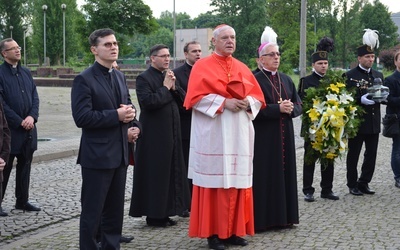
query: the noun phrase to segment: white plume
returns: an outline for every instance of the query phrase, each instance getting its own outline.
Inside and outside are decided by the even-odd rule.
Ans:
[[[370,46],[373,50],[376,46],[376,48],[379,48],[379,38],[378,33],[380,33],[376,30],[372,30],[367,28],[368,29],[364,29],[365,32],[363,36],[363,44]]]
[[[261,36],[261,44],[266,43],[277,43],[277,35],[273,29],[271,27],[267,26],[266,26]]]

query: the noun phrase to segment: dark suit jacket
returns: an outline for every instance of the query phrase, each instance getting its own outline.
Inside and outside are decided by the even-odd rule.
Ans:
[[[32,136],[31,145],[31,152],[35,151],[37,148],[37,130],[36,126],[30,131],[25,130],[21,125],[22,121],[28,116],[32,116],[35,124],[38,120],[39,114],[39,98],[36,87],[29,69],[23,67],[19,64],[15,69],[5,61],[0,67],[0,94],[2,97],[4,111],[11,134],[12,138],[11,145],[11,154],[20,154],[26,143],[26,139],[29,132]]]
[[[121,72],[114,70],[115,82],[119,89],[121,99],[117,101],[118,105],[115,104],[115,99],[110,86],[100,69],[100,66],[96,61],[95,64],[84,71],[74,79],[71,95],[72,114],[77,127],[82,128],[82,133],[77,163],[86,168],[108,169],[120,167],[121,164],[128,165],[128,145],[127,130],[129,125],[119,121],[117,110],[119,104],[131,104],[130,98],[125,77]]]
[[[393,74],[387,77],[384,82],[385,86],[389,87],[390,94],[389,95],[387,99],[387,104],[386,113],[389,114],[397,114],[398,117],[400,117],[400,72],[396,70],[395,70]]]

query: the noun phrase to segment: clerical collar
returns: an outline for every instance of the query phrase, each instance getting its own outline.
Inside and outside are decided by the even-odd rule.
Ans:
[[[370,72],[371,69],[369,69],[371,68],[367,69],[363,67],[359,64],[358,66],[367,73],[371,73]]]
[[[9,67],[16,68],[18,67],[18,62],[14,64],[8,63],[10,62],[4,61],[9,65],[11,66]]]
[[[267,69],[264,67],[263,66],[263,70],[270,73],[272,75],[274,75],[278,72],[276,71],[271,71]]]
[[[185,63],[191,67],[193,67],[192,63],[191,65],[186,59]]]
[[[99,63],[100,62],[95,61],[95,63],[103,74],[106,75],[112,71],[112,67],[111,69],[104,66]]]

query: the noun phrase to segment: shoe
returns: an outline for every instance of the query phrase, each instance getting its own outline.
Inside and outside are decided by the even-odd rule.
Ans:
[[[8,213],[7,213],[3,211],[2,207],[0,207],[0,216],[3,217],[8,216]]]
[[[160,227],[164,227],[177,225],[177,222],[173,220],[168,217],[164,219],[159,219],[151,218],[147,217],[146,220],[147,225],[149,226]]]
[[[332,200],[339,200],[339,197],[337,196],[332,192],[329,193],[325,194],[322,194],[321,192],[321,198]]]
[[[395,180],[395,186],[398,188],[400,188],[400,179],[396,179],[398,180]]]
[[[235,235],[232,235],[232,236],[225,240],[223,241],[226,242],[229,244],[234,245],[244,246],[248,245],[248,241],[243,238],[239,237]]]
[[[358,187],[359,191],[360,191],[365,194],[375,194],[375,191],[369,188],[368,184],[358,184]]]
[[[178,216],[185,218],[190,217],[190,212],[188,210],[184,210],[186,211],[183,211],[181,215]]]
[[[357,196],[361,196],[364,194],[357,188],[349,188],[350,195],[351,194]]]
[[[35,206],[28,202],[27,203],[23,205],[17,204],[15,205],[15,209],[17,209],[27,211],[41,211],[41,208]]]
[[[307,193],[306,195],[305,193],[304,199],[305,201],[310,202],[314,202],[315,201],[314,197],[312,193]]]
[[[218,237],[217,235],[213,235],[213,236],[207,238],[209,249],[223,250],[225,249],[225,245],[223,243]]]
[[[135,238],[132,236],[123,236],[121,235],[119,242],[122,243],[129,243]]]
[[[167,226],[173,226],[177,225],[177,222],[173,220],[168,217],[166,219]]]

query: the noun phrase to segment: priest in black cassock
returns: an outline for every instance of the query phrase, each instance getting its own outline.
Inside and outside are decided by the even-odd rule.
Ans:
[[[140,121],[142,125],[141,138],[136,145],[133,190],[129,215],[135,217],[146,216],[146,221],[148,226],[164,227],[176,225],[176,221],[172,220],[170,216],[180,215],[189,207],[190,198],[186,167],[185,167],[182,149],[180,120],[178,103],[182,103],[185,93],[179,86],[175,85],[175,77],[173,72],[169,70],[170,54],[167,45],[156,45],[151,48],[150,53],[151,66],[136,78],[136,89],[137,97],[140,107]]]
[[[289,227],[299,223],[296,166],[295,143],[293,124],[292,119],[302,114],[301,100],[297,93],[295,86],[291,78],[285,74],[278,71],[280,60],[279,48],[276,43],[272,42],[262,43],[259,49],[260,59],[263,69],[255,75],[259,83],[264,94],[267,107],[261,111],[253,122],[255,130],[255,142],[253,166],[254,219],[256,232],[272,229]]]

